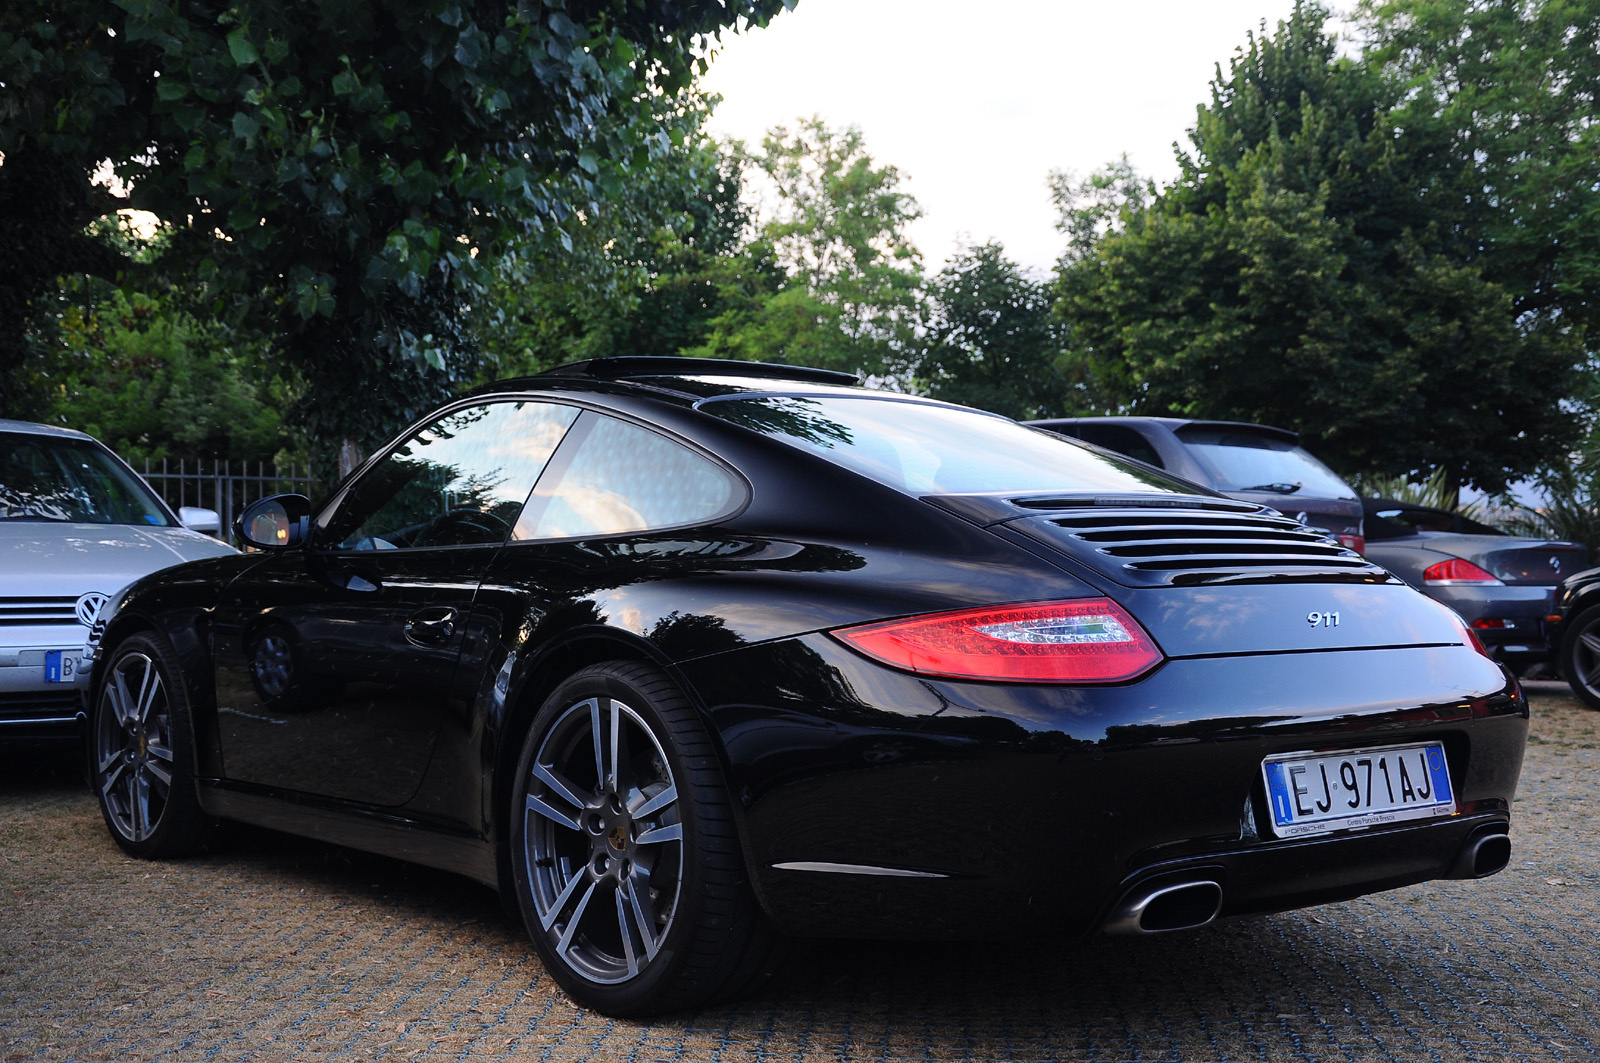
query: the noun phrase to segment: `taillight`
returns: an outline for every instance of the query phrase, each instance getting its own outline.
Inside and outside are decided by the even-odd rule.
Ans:
[[[1425,585],[1447,585],[1480,583],[1501,584],[1500,580],[1492,574],[1469,561],[1457,558],[1453,558],[1430,566],[1422,573]]]
[[[1475,631],[1457,616],[1457,621],[1461,630],[1465,635],[1467,643],[1481,655],[1490,660],[1494,660],[1493,656]]]
[[[835,630],[832,635],[865,655],[895,667],[922,674],[979,680],[1054,683],[1110,683],[1132,679],[1150,670],[1164,658],[1142,627],[1121,607],[1106,597],[959,610]]]
[[[1366,544],[1363,536],[1346,534],[1340,534],[1336,537],[1340,543],[1347,548],[1354,551],[1359,554],[1364,554]]]

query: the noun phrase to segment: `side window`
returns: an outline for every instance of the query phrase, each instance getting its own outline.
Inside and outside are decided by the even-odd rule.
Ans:
[[[515,539],[588,537],[687,525],[711,520],[731,510],[742,499],[737,479],[713,461],[662,435],[612,417],[590,413],[575,427],[542,478],[514,530]]]
[[[353,485],[318,537],[340,549],[389,549],[497,543],[505,540],[531,489],[579,411],[549,402],[494,402],[459,410],[433,423],[403,443]]]
[[[1122,425],[1077,425],[1076,434],[1085,441],[1128,456],[1158,468],[1164,468],[1162,460],[1148,440],[1135,430]]]

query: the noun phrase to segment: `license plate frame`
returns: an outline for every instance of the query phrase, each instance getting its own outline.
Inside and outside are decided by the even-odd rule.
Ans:
[[[1457,814],[1448,760],[1439,740],[1343,750],[1301,751],[1270,755],[1262,760],[1261,771],[1266,790],[1270,827],[1275,838],[1294,838]]]

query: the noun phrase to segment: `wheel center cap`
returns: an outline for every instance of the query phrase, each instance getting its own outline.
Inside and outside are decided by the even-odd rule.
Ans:
[[[612,827],[607,836],[610,846],[619,852],[625,851],[628,841],[628,828],[626,823],[620,822]]]

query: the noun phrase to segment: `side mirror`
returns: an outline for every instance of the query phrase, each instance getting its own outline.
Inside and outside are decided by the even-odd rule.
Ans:
[[[178,512],[179,520],[183,527],[199,532],[215,536],[221,533],[221,518],[217,511],[211,509],[196,507],[181,507]]]
[[[303,545],[309,536],[311,503],[306,497],[295,494],[283,494],[260,499],[245,508],[237,519],[235,529],[240,539],[249,546],[269,550],[291,549]]]

